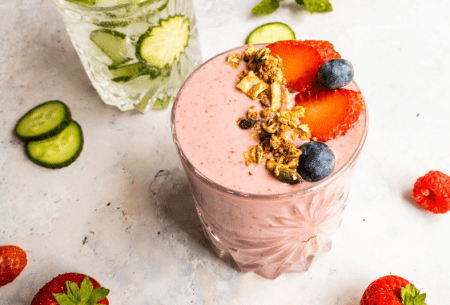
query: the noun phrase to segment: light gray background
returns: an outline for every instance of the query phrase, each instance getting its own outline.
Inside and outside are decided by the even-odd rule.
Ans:
[[[325,14],[310,14],[286,0],[274,15],[254,18],[249,12],[260,0],[195,1],[204,60],[243,43],[250,30],[266,22],[282,21],[290,25],[300,39],[330,40],[343,57],[351,61],[355,69],[355,77],[368,103],[370,115],[370,129],[366,144],[359,161],[341,228],[335,235],[331,252],[318,256],[307,273],[284,275],[272,282],[253,274],[241,274],[230,264],[217,259],[206,244],[170,134],[169,111],[143,115],[136,112],[123,112],[102,103],[85,73],[67,34],[62,20],[51,0],[0,1],[0,127],[0,244],[16,244],[25,249],[29,259],[28,266],[16,281],[0,289],[0,303],[6,305],[27,305],[40,287],[57,274],[72,271],[90,274],[110,290],[110,304],[258,304],[357,305],[365,288],[374,279],[391,273],[405,277],[427,294],[428,304],[446,304],[450,266],[447,262],[450,255],[450,215],[434,215],[419,208],[412,200],[411,191],[416,178],[433,169],[450,174],[450,93],[450,39],[450,1],[378,0],[373,1],[331,0],[335,11]],[[22,144],[12,133],[15,123],[28,110],[39,103],[57,98],[67,103],[84,131],[85,147],[79,159],[68,168],[54,171],[37,166],[27,159]],[[162,170],[168,171],[156,180],[155,175]]]

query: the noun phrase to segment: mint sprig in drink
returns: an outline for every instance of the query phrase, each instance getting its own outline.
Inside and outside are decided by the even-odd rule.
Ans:
[[[116,106],[123,110],[137,109],[142,112],[165,109],[170,105],[184,80],[201,61],[201,57],[193,7],[191,0],[54,0],[64,19],[69,34],[88,75],[103,101],[107,104]]]

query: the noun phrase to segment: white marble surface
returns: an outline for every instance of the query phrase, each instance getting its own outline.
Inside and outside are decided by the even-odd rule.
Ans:
[[[134,111],[124,113],[102,103],[89,81],[65,30],[63,22],[51,0],[0,1],[1,20],[0,25],[0,244],[17,244],[26,250],[30,263],[14,283],[0,288],[0,305],[27,305],[40,287],[58,273],[73,271],[90,274],[111,291],[109,304],[258,304],[357,305],[364,290],[371,281],[383,275],[394,274],[405,277],[427,294],[428,304],[447,304],[450,246],[450,215],[434,215],[419,208],[412,200],[411,191],[416,178],[431,170],[439,170],[450,175],[450,94],[448,88],[450,80],[450,2],[442,0],[377,0],[373,1],[333,0],[334,12],[314,15],[296,8],[293,0],[286,0],[274,15],[255,18],[249,12],[260,0],[195,0],[204,59],[243,43],[248,33],[257,26],[267,22],[282,21],[293,27],[298,39],[321,39],[331,41],[342,56],[353,63],[357,80],[368,102],[370,114],[369,135],[356,171],[342,226],[335,235],[332,252],[318,256],[307,273],[284,275],[272,282],[253,274],[241,274],[232,265],[216,258],[206,244],[170,134],[168,110],[145,116]],[[22,144],[12,133],[16,121],[35,104],[57,98],[68,104],[84,131],[85,147],[79,159],[69,167],[61,170],[50,170],[37,166],[27,159]],[[154,179],[160,170],[168,171],[167,175]]]

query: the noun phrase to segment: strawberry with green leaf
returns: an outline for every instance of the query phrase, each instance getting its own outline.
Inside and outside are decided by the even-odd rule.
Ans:
[[[421,294],[419,290],[407,280],[401,277],[393,275],[389,275],[380,278],[371,283],[366,289],[360,301],[360,305],[426,305],[425,301],[426,295],[425,293]]]
[[[323,13],[325,12],[329,12],[333,10],[331,3],[327,0],[295,0],[296,3],[300,5],[305,7],[310,13],[319,12]],[[270,14],[274,12],[279,8],[280,4],[283,0],[263,0],[251,10],[254,15],[265,15]]]
[[[77,273],[65,273],[54,278],[40,289],[33,299],[31,305],[96,305],[101,304],[108,305],[109,303],[108,299],[106,298],[109,293],[108,289],[101,287],[99,283],[94,279],[83,274]]]

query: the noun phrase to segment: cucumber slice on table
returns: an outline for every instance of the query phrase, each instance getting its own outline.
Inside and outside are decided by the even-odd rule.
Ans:
[[[90,40],[111,59],[114,63],[118,64],[122,64],[131,60],[132,58],[128,57],[127,42],[126,43],[127,36],[123,33],[108,29],[99,29],[91,32],[90,35]]]
[[[295,34],[291,28],[287,25],[283,23],[279,22],[272,23],[268,23],[260,26],[252,31],[247,38],[246,43],[247,44],[267,43],[271,43],[282,40],[295,40]]]
[[[172,66],[173,62],[179,58],[188,44],[190,29],[189,19],[185,18],[181,15],[176,15],[160,21],[160,26],[150,27],[139,39],[136,48],[136,56],[140,61],[144,62],[150,66],[159,69]]]
[[[30,141],[26,143],[26,153],[33,162],[44,167],[52,169],[56,169],[68,166],[76,160],[82,151],[83,145],[83,134],[80,126],[76,121],[71,121],[71,123],[63,130],[58,134],[52,137],[43,140],[35,141]]]
[[[54,136],[67,127],[71,121],[71,114],[69,109],[62,101],[48,101],[35,107],[26,113],[18,122],[15,127],[14,132],[23,142],[41,140]]]

